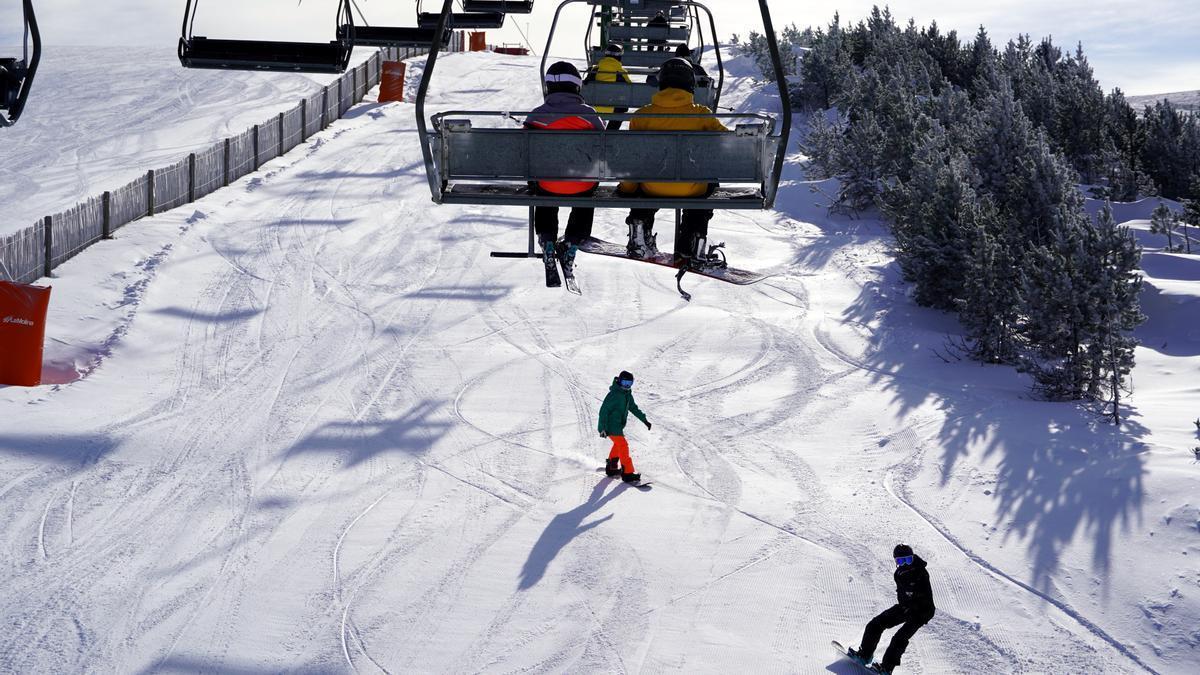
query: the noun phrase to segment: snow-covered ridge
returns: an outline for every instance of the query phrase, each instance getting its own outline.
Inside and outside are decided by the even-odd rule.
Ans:
[[[1152,106],[1156,103],[1165,99],[1176,105],[1180,109],[1194,111],[1200,110],[1200,90],[1153,95],[1133,96],[1128,97],[1129,102],[1139,109],[1148,105]]]

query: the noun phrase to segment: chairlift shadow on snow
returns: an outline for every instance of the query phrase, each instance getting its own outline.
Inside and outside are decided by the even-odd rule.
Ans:
[[[614,489],[605,494],[605,488],[613,482],[603,478],[596,485],[585,503],[566,512],[556,515],[548,524],[534,545],[522,567],[518,584],[518,590],[527,590],[538,584],[544,576],[549,565],[566,546],[577,537],[613,518],[613,513],[585,524],[584,519],[595,513],[616,497],[630,488],[625,483],[618,483]]]
[[[844,318],[870,328],[869,349],[859,365],[875,373],[873,379],[891,391],[902,412],[912,411],[932,400],[942,409],[945,422],[929,441],[941,450],[941,486],[953,480],[957,462],[974,453],[978,462],[995,462],[995,486],[985,494],[995,503],[993,522],[1002,541],[1017,540],[1029,547],[1033,586],[1044,592],[1050,589],[1064,550],[1080,537],[1087,537],[1092,547],[1092,569],[1098,578],[1106,579],[1117,529],[1130,527],[1140,516],[1145,494],[1144,426],[1139,423],[1137,409],[1127,405],[1122,428],[1116,428],[1079,403],[1034,401],[1026,392],[1029,379],[1010,366],[989,366],[967,361],[946,364],[933,353],[945,347],[946,334],[959,330],[951,315],[897,300],[899,288],[868,283]],[[924,511],[926,518],[937,524],[936,516]]]
[[[426,400],[418,403],[398,415],[379,420],[343,421],[329,422],[289,449],[288,453],[320,453],[337,455],[345,460],[344,466],[349,468],[375,457],[398,451],[414,456],[419,456],[428,452],[435,443],[448,433],[453,425],[448,421],[432,419],[440,407],[440,402]]]
[[[151,311],[150,313],[177,318],[200,321],[210,323],[236,323],[246,321],[261,315],[264,310],[260,309],[243,309],[214,313],[188,309],[180,307],[168,307]]]
[[[119,442],[110,435],[100,432],[83,435],[61,434],[36,434],[0,433],[0,455],[9,455],[28,460],[50,462],[64,466],[72,466],[80,468],[95,464],[102,458],[112,453],[119,446]]]

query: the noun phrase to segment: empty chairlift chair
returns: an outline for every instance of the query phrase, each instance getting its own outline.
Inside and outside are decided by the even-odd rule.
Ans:
[[[181,62],[187,68],[326,73],[341,73],[347,68],[355,39],[355,29],[350,8],[350,0],[338,0],[338,19],[335,27],[337,39],[326,43],[215,39],[193,35],[196,8],[200,0],[187,0],[182,34],[177,51]]]
[[[0,58],[0,127],[10,126],[16,123],[23,111],[39,64],[42,49],[40,33],[31,0],[23,0],[23,15],[25,39],[21,58]]]
[[[439,26],[443,26],[445,30],[468,29],[498,29],[503,27],[506,15],[503,11],[493,10],[475,12],[471,11],[461,12],[428,12],[422,11],[422,3],[418,2],[418,25],[423,28],[433,28]]]
[[[462,6],[465,12],[497,12],[505,14],[530,14],[533,10],[534,0],[463,0]]]
[[[532,209],[537,206],[578,206],[599,208],[734,209],[768,209],[774,204],[788,141],[792,114],[779,53],[766,0],[758,0],[780,93],[781,119],[765,114],[716,115],[734,132],[621,131],[565,130],[552,133],[501,126],[505,120],[529,114],[494,111],[448,111],[425,117],[428,89],[434,76],[439,50],[434,48],[428,56],[416,101],[417,123],[432,197],[436,203],[528,207],[531,212],[528,256],[537,257],[533,244]],[[705,182],[722,184],[710,197],[686,199],[624,195],[604,184],[592,193],[569,196],[534,193],[528,183],[545,180],[597,182]],[[445,0],[441,23],[448,22],[452,0]],[[487,126],[476,126],[475,121],[487,121]]]

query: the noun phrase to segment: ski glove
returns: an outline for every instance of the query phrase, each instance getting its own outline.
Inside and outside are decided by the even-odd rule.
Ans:
[[[648,421],[646,421],[645,424],[648,430],[651,430],[652,426],[652,424]]]
[[[600,437],[605,438],[609,437],[608,436],[607,432],[603,430],[602,429],[599,433]]]

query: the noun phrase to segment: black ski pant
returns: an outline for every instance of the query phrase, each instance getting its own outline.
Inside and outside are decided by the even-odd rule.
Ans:
[[[675,239],[674,246],[675,255],[692,256],[694,252],[694,247],[697,237],[707,237],[709,223],[714,215],[713,209],[683,209],[681,217],[681,228]],[[652,233],[656,215],[658,209],[644,208],[636,208],[631,210],[626,220],[627,225],[637,221],[642,222],[648,237]]]
[[[899,665],[910,640],[919,629],[933,618],[934,614],[932,610],[907,609],[898,604],[875,616],[866,626],[858,652],[866,658],[872,657],[884,630],[899,626],[900,628],[893,637],[880,663],[888,672]]]
[[[567,242],[577,245],[591,236],[594,217],[594,208],[588,207],[572,207],[570,212],[564,237]],[[540,241],[555,241],[558,235],[559,223],[559,207],[535,207],[534,226]]]

